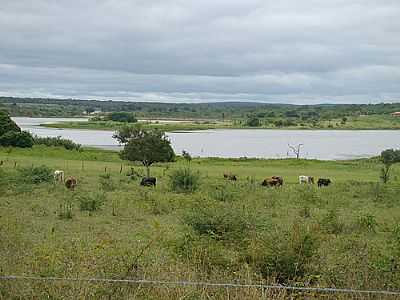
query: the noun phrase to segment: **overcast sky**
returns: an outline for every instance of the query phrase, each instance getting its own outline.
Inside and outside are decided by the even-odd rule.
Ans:
[[[253,101],[310,104],[315,103],[372,103],[385,101],[400,102],[400,0],[195,0],[79,0],[0,0],[0,96],[11,96],[79,98],[143,101],[180,102],[233,101]]]

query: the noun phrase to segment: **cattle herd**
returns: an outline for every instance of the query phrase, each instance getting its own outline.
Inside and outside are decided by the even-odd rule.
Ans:
[[[54,182],[61,182],[65,184],[66,188],[70,190],[74,190],[77,185],[77,179],[71,176],[65,180],[65,176],[64,171],[60,170],[54,170]],[[282,186],[284,182],[283,177],[279,176],[273,176],[264,179],[260,185],[270,187],[275,187]],[[156,186],[156,177],[142,177],[140,184],[142,186]],[[310,176],[300,175],[299,178],[299,184],[314,184],[314,177]],[[327,186],[331,185],[331,180],[326,178],[319,178],[317,182],[318,187]],[[223,177],[228,180],[234,181],[238,181],[238,176],[234,174],[229,172],[224,172]]]
[[[261,184],[263,186],[271,187],[278,186],[282,186],[284,182],[283,177],[279,176],[273,176],[264,179]],[[302,175],[300,176],[299,177],[299,184],[314,184],[314,177],[312,176],[308,176]],[[326,178],[319,178],[317,182],[318,187],[327,186],[331,185],[331,180]],[[237,180],[237,176],[231,173],[224,173],[223,175],[225,179],[236,181]]]

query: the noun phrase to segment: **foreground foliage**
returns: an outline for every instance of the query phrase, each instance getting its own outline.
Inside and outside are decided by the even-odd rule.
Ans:
[[[189,193],[176,192],[171,185],[171,179],[189,164],[181,158],[175,163],[154,164],[153,175],[157,177],[157,188],[140,187],[140,176],[132,176],[133,171],[143,174],[145,169],[139,165],[126,164],[114,153],[90,150],[81,152],[64,150],[59,148],[36,147],[32,149],[0,150],[0,159],[4,162],[0,169],[0,261],[2,274],[19,274],[60,277],[153,279],[171,281],[182,280],[220,282],[258,283],[364,289],[398,290],[400,286],[399,262],[400,258],[400,203],[398,198],[400,170],[396,164],[392,168],[392,180],[384,186],[378,182],[381,163],[377,160],[334,162],[295,160],[257,160],[191,159],[190,171],[202,175],[197,188]],[[61,282],[9,281],[0,284],[0,298],[66,298],[223,299],[259,299],[350,299],[349,295],[334,294],[323,298],[322,294],[240,288],[230,289],[218,287],[174,286],[144,286],[124,284]],[[50,178],[53,169],[63,169],[67,175],[78,177],[78,185],[75,191],[68,191],[63,184],[54,184]],[[297,184],[299,173],[332,178],[332,185],[325,188]],[[285,178],[285,185],[280,188],[266,188],[259,185],[264,177],[278,174]],[[238,182],[226,181],[221,174],[227,170],[238,174]],[[369,299],[365,294],[351,299]]]

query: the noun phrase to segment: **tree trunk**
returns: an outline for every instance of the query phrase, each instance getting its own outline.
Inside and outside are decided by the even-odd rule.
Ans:
[[[150,166],[148,165],[146,165],[146,171],[147,177],[150,177]]]

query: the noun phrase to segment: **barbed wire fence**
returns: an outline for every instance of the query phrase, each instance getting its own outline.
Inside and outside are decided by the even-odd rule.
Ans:
[[[400,291],[378,290],[364,290],[345,288],[313,287],[302,287],[279,285],[255,284],[227,283],[184,281],[149,280],[145,279],[118,279],[96,278],[76,278],[54,277],[18,276],[20,275],[7,275],[3,276],[0,276],[0,281],[12,281],[16,280],[35,281],[47,281],[51,282],[58,281],[81,282],[121,284],[153,285],[158,286],[183,286],[229,288],[254,288],[266,290],[276,290],[299,291],[307,292],[330,293],[352,294],[365,295],[372,295],[393,296],[400,297]]]

